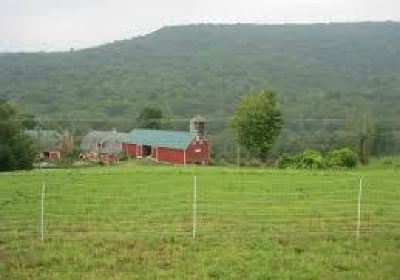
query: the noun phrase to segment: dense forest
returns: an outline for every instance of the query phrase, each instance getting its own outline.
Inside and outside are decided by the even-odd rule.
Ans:
[[[376,154],[388,154],[400,151],[400,23],[387,22],[383,23],[349,23],[294,25],[211,25],[207,24],[167,27],[145,36],[115,42],[94,48],[53,53],[36,53],[0,54],[0,98],[11,101],[24,109],[27,113],[55,123],[68,123],[76,128],[131,128],[142,108],[149,105],[159,106],[171,119],[173,128],[187,128],[187,121],[181,121],[198,113],[208,118],[209,133],[214,137],[215,149],[220,155],[232,153],[234,146],[229,133],[229,120],[240,97],[254,89],[267,88],[277,92],[285,122],[283,132],[275,147],[275,151],[290,152],[301,150],[307,147],[314,147],[323,151],[334,146],[357,146],[360,135],[369,131],[372,152]]]

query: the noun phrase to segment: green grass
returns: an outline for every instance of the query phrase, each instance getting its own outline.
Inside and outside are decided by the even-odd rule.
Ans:
[[[187,167],[140,165],[129,163],[119,166],[6,173],[0,174],[0,279],[391,279],[400,279],[400,216],[400,173],[395,160],[391,165],[377,160],[370,167],[349,171],[285,171],[250,168],[238,172],[235,168],[187,166]],[[197,239],[192,239],[193,178],[195,174],[197,178]],[[360,177],[364,182],[363,187],[360,238],[356,240],[357,198]],[[46,184],[44,243],[40,238],[41,190],[43,180]]]

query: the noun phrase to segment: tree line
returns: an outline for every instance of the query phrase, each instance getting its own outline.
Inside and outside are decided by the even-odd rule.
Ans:
[[[282,152],[277,154],[273,150],[284,126],[284,121],[276,93],[267,89],[262,89],[250,92],[239,100],[228,126],[231,134],[226,136],[232,139],[253,158],[258,158],[263,162],[272,157],[278,158],[277,165],[282,168],[291,167],[297,168],[306,167],[318,168],[339,166],[348,167],[354,167],[358,152],[359,161],[363,164],[368,164],[370,153],[374,154],[374,149],[380,148],[382,144],[391,139],[382,137],[374,139],[372,135],[371,121],[365,115],[360,119],[355,133],[356,137],[354,146],[350,145],[338,148],[337,142],[333,141],[333,145],[329,146],[326,161],[318,151],[307,149],[302,153],[294,155],[293,150],[290,154]],[[24,116],[17,112],[15,108],[5,101],[1,101],[0,106],[0,141],[0,170],[31,169],[39,151],[38,143],[25,133],[25,129],[34,128],[38,125],[33,116]],[[136,127],[152,129],[173,129],[174,126],[160,108],[149,106],[143,108],[136,120]],[[72,160],[77,157],[79,150],[75,149],[64,155]],[[218,156],[218,149],[213,153],[214,157]],[[386,132],[380,126],[381,132]],[[235,152],[231,151],[233,157]],[[78,145],[79,140],[75,139]]]

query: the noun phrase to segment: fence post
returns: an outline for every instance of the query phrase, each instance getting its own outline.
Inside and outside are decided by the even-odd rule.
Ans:
[[[237,147],[237,170],[239,173],[240,167],[240,144],[238,144]]]
[[[193,199],[192,216],[192,238],[195,239],[196,235],[196,225],[197,205],[196,206],[197,200],[197,178],[195,174],[193,184]]]
[[[45,196],[45,192],[46,184],[44,179],[42,185],[41,202],[41,240],[43,243],[44,239],[44,206]]]
[[[358,212],[357,225],[357,229],[356,236],[357,234],[357,239],[359,239],[360,231],[361,213],[361,208],[362,190],[362,179],[361,177],[359,183],[358,200]]]

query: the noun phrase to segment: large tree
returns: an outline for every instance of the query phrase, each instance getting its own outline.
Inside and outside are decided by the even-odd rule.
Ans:
[[[11,105],[4,101],[0,101],[0,171],[4,171],[22,169],[29,169],[33,168],[33,163],[36,155],[36,151],[33,139],[24,132],[22,124],[17,112]]]
[[[156,129],[160,129],[165,128],[167,122],[161,109],[154,107],[145,107],[141,112],[137,120],[138,126],[142,128]]]
[[[275,92],[268,90],[260,90],[244,96],[236,108],[233,120],[233,127],[239,143],[243,146],[255,156],[263,160],[265,160],[273,144],[279,135],[283,124],[281,112],[278,106]]]

